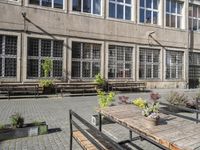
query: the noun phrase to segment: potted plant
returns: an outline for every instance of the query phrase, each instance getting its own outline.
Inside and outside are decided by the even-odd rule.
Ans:
[[[52,60],[51,60],[48,58],[46,58],[42,64],[42,68],[44,72],[44,75],[45,79],[40,80],[40,85],[43,89],[43,93],[46,94],[51,94],[53,91],[53,81],[50,79],[48,79],[50,73],[53,68],[53,65]]]
[[[119,101],[118,103],[121,104],[130,104],[132,102],[129,101],[129,97],[125,96],[120,96],[118,97]]]
[[[115,93],[113,92],[106,93],[106,92],[99,90],[97,90],[99,108],[104,108],[112,106],[114,101],[115,101],[114,96],[115,98]],[[99,120],[98,115],[93,115],[91,120],[92,124],[97,126],[99,122]],[[103,117],[102,119],[102,123],[110,123],[111,121]]]
[[[152,101],[153,102],[149,103],[141,98],[135,99],[133,102],[133,104],[137,106],[142,109],[142,114],[144,117],[144,122],[146,126],[146,127],[150,127],[158,125],[160,117],[159,114],[159,104],[158,100],[160,97],[161,96],[157,93],[151,93],[150,96]]]
[[[96,89],[99,90],[107,91],[107,83],[103,77],[99,72],[96,76],[95,74],[95,78],[94,82],[97,84]]]

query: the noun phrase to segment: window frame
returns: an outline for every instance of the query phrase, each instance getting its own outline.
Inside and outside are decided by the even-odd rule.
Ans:
[[[133,68],[134,68],[134,62],[135,58],[132,56],[134,56],[134,52],[135,46],[127,44],[113,43],[109,43],[107,46],[108,51],[107,56],[107,73],[106,75],[108,80],[134,80],[134,74],[135,72]],[[110,60],[109,54],[110,46],[112,46],[116,48],[114,49],[116,52],[118,47],[124,48],[122,49],[123,51],[123,60],[119,61],[120,60],[117,60],[118,55],[116,55],[114,59],[115,59],[115,61],[123,63],[122,65],[123,67],[123,77],[117,77],[117,64],[115,64],[115,68],[113,69],[116,69],[115,77],[109,77],[109,58]],[[125,58],[125,52],[126,48],[128,48],[132,50],[132,52],[131,56],[132,60],[130,61],[126,61]],[[130,65],[131,63],[131,72],[130,77],[126,77],[125,74],[126,69],[125,65],[128,64]],[[114,53],[117,54],[117,52]]]
[[[147,81],[149,80],[153,81],[157,80],[161,80],[161,70],[162,72],[161,64],[161,60],[162,56],[161,49],[159,48],[153,48],[140,46],[138,50],[139,50],[138,59],[138,80],[143,81],[143,80]],[[140,74],[140,65],[143,64],[144,66],[144,78],[141,78],[139,74]],[[158,77],[154,78],[154,74],[153,76],[154,70],[153,70],[154,65],[157,65],[158,67]],[[150,65],[151,67],[151,77],[147,77],[146,68],[147,65]],[[157,51],[159,55],[158,62],[153,62],[154,57],[152,56],[156,55],[152,52],[156,52]],[[145,58],[143,63],[142,61],[141,63],[140,58],[141,50],[145,51],[144,58]],[[147,62],[147,53],[148,51],[151,52],[151,62]]]
[[[64,10],[65,8],[65,0],[62,0],[63,4],[62,8],[55,8],[54,5],[54,1],[56,0],[51,0],[51,7],[45,6],[42,5],[42,0],[39,0],[39,5],[37,4],[32,4],[31,5],[30,0],[27,0],[28,2],[27,1],[28,5],[34,6],[38,7],[36,6],[41,7],[47,9],[49,8],[59,10]]]
[[[84,12],[83,9],[83,1],[85,0],[81,0],[81,9],[82,10],[78,11],[73,10],[73,0],[69,1],[71,2],[71,12],[77,14],[81,14],[79,13],[86,15],[90,15],[100,17],[103,15],[103,9],[104,5],[103,7],[104,3],[103,1],[105,0],[101,0],[100,5],[101,3],[100,14],[96,14],[92,12],[94,12],[94,9],[93,4],[94,0],[91,0],[91,12]]]
[[[146,5],[146,1],[148,0],[144,0],[144,6],[143,8],[140,4],[141,0],[139,0],[139,6],[138,10],[139,8],[138,14],[139,18],[138,16],[138,22],[139,24],[154,25],[160,25],[159,21],[160,17],[160,12],[161,14],[160,9],[160,0],[157,0],[157,9],[154,9],[153,5],[154,1],[152,0],[151,7],[152,8],[147,8]],[[144,11],[144,21],[146,18],[146,11],[151,11],[151,23],[146,23],[145,21],[143,22],[140,21],[140,12],[142,8]],[[155,11],[157,14],[157,23],[156,24],[152,23],[154,22],[153,19],[153,15]]]
[[[26,73],[25,71],[26,76],[26,80],[30,80],[44,78],[46,77],[42,76],[41,75],[42,69],[41,64],[42,60],[45,60],[46,58],[50,58],[52,61],[53,64],[53,61],[61,61],[62,63],[62,76],[53,76],[53,70],[54,72],[53,68],[50,73],[50,77],[47,78],[52,78],[57,79],[59,80],[64,78],[64,70],[63,65],[65,64],[64,61],[65,60],[64,57],[65,57],[64,52],[64,46],[65,40],[63,39],[56,39],[56,40],[44,37],[27,36],[27,40],[26,43],[27,41],[26,50]],[[38,68],[37,73],[38,71],[38,75],[37,77],[29,76],[28,75],[28,61],[31,60],[37,60],[38,62]],[[38,40],[38,56],[29,56],[28,52],[29,46],[29,39],[34,39]],[[49,40],[51,43],[51,56],[42,56],[41,49],[41,41],[44,40]],[[56,41],[62,41],[63,43],[62,48],[63,46],[62,51],[62,56],[58,57],[53,56],[54,53],[53,52],[54,48],[53,50],[53,43]]]
[[[169,28],[182,29],[183,29],[183,23],[184,15],[183,13],[184,3],[183,1],[175,0],[168,0],[170,1],[169,6],[169,10],[170,12],[167,12],[167,0],[165,2],[165,10],[164,8],[165,12],[165,27]],[[175,10],[176,12],[175,13],[171,12],[172,9],[172,1],[175,1],[176,7],[175,6],[176,10]],[[181,3],[182,5],[181,12],[179,15],[177,8],[177,3]],[[175,27],[172,27],[171,22],[172,18],[171,20],[171,16],[176,16],[175,17]],[[179,17],[181,18],[180,23],[180,27],[178,27],[177,18]],[[170,17],[169,22],[170,26],[167,25],[167,15],[169,15]]]
[[[79,43],[81,46],[79,51],[80,53],[80,58],[73,58],[73,53],[72,51],[71,54],[71,79],[74,80],[92,80],[95,78],[95,74],[93,77],[93,63],[99,63],[99,73],[101,73],[102,64],[101,60],[102,56],[102,44],[98,43],[93,43],[92,41],[92,43],[88,41],[89,42],[85,41],[80,41],[82,40],[78,41],[74,40],[71,43],[71,48],[73,45],[73,43]],[[80,71],[80,76],[78,77],[73,77],[72,74],[72,70],[73,62],[79,62],[80,64],[79,73]],[[83,74],[83,63],[90,63],[90,73],[89,77],[84,77]],[[84,44],[88,44],[90,47],[89,51],[90,53],[90,58],[84,58],[84,55],[83,50],[84,52],[83,46]],[[99,46],[99,58],[93,58],[93,55],[94,45]],[[73,51],[73,47],[72,50]]]
[[[198,32],[200,32],[200,5],[195,4],[191,3],[189,3],[188,18],[188,30]],[[197,20],[197,29],[195,30],[193,29],[193,27],[194,29],[193,24],[194,20]],[[197,17],[194,17],[194,15],[193,11],[195,6],[197,7]],[[192,29],[191,30],[190,28],[190,18],[192,20],[191,24],[192,24],[191,28],[192,27]],[[190,16],[190,9],[193,9],[191,10],[192,16]]]
[[[117,2],[117,0],[113,0],[113,1],[108,0],[108,1],[107,5],[108,3],[107,10],[108,11],[107,15],[109,19],[119,20],[126,21],[133,21],[133,17],[134,17],[133,12],[134,6],[133,8],[134,2],[134,0],[131,0],[131,4],[129,4],[125,3],[125,0],[122,1],[124,2]],[[123,5],[123,18],[117,18],[117,5]],[[111,17],[110,14],[110,9],[109,11],[110,3],[114,4],[115,6],[115,17]],[[129,7],[130,7],[131,11],[130,14],[130,16],[131,14],[130,19],[126,19],[126,14],[125,16],[126,12],[126,8],[125,10],[126,6]]]
[[[184,63],[185,59],[185,51],[180,50],[176,49],[166,49],[165,52],[165,57],[164,55],[165,59],[165,74],[164,79],[167,81],[171,81],[169,80],[174,81],[182,81],[185,77],[184,73],[185,69],[184,67],[185,67]],[[168,66],[167,65],[167,52],[172,53],[176,53],[176,55],[180,55],[177,53],[182,53],[182,58],[181,56],[182,60],[182,64],[178,64],[177,61],[177,59],[175,65],[172,63],[171,62],[171,56],[169,62],[170,63],[169,66]],[[172,74],[171,68],[173,67],[174,65],[176,68],[176,76],[175,78],[171,78]],[[182,66],[181,74],[182,72],[181,78],[178,78],[179,74],[178,73],[179,69],[177,68],[179,67]],[[170,70],[170,74],[169,76],[171,77],[167,78],[167,66]]]
[[[0,58],[2,59],[1,69],[0,72],[1,70],[1,74],[0,78],[3,79],[18,79],[18,74],[20,69],[18,67],[18,57],[19,41],[19,36],[17,35],[13,35],[5,34],[0,32],[0,36],[2,36],[2,46],[1,44],[2,48],[1,46],[2,52],[2,54],[0,54]],[[5,51],[6,45],[5,47],[6,43],[6,37],[10,37],[8,36],[13,37],[17,38],[16,39],[16,52],[15,56],[14,54],[6,54]],[[6,68],[5,62],[7,58],[8,60],[9,58],[11,59],[15,59],[16,63],[15,76],[5,76]]]

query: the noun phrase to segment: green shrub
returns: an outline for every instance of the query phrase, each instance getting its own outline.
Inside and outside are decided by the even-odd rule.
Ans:
[[[53,81],[48,79],[43,79],[42,81],[41,79],[39,85],[42,87],[49,87],[53,85]]]
[[[104,85],[105,84],[105,80],[99,72],[96,76],[95,74],[95,78],[94,82],[98,84],[99,85]]]
[[[21,115],[20,113],[15,113],[17,114],[12,115],[10,118],[11,123],[13,127],[15,127],[19,128],[23,127],[24,123],[24,119]]]
[[[42,64],[42,68],[44,72],[44,76],[47,77],[48,77],[50,72],[53,68],[53,65],[52,60],[51,60],[48,58],[46,58]]]
[[[132,101],[134,105],[138,106],[139,108],[144,109],[146,107],[147,103],[146,101],[141,98],[138,98]]]
[[[0,123],[0,130],[5,129],[5,125],[4,125]]]
[[[110,106],[113,101],[114,101],[115,93],[113,92],[109,92],[107,95],[106,92],[98,90],[97,92],[98,94],[98,99],[100,108],[104,108]]]

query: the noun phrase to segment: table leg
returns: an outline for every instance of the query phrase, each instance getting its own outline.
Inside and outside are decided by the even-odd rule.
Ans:
[[[132,132],[133,131],[129,130],[129,136],[131,142],[132,140]]]
[[[99,115],[99,131],[102,131],[102,116],[100,112]]]

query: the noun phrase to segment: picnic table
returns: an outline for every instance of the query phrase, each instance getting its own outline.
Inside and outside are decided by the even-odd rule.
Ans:
[[[144,121],[145,117],[141,115],[141,109],[133,105],[120,105],[118,106],[113,106],[108,108],[98,109],[99,115],[99,119],[101,119],[101,115],[102,115],[123,126],[128,129],[129,129],[130,133],[133,132],[137,133],[140,137],[150,142],[159,147],[164,149],[179,150],[195,150],[200,149],[200,125],[193,121],[188,119],[176,116],[169,114],[160,113],[160,120],[159,125],[152,127],[146,127]],[[99,130],[101,131],[102,126],[101,125],[101,120],[100,121]]]

